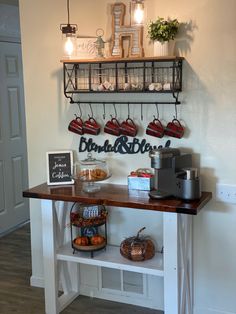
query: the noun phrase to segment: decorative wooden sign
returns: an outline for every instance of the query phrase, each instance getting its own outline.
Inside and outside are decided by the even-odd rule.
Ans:
[[[115,3],[112,7],[112,39],[111,52],[111,56],[120,58],[125,57],[141,57],[144,55],[143,42],[143,26],[132,26],[124,25],[125,8],[125,4],[121,3]],[[123,43],[124,39],[128,39],[129,43],[128,56],[124,56]]]
[[[80,139],[79,147],[78,151],[81,152],[95,152],[100,153],[102,152],[107,153],[111,152],[123,154],[135,154],[139,153],[143,154],[153,149],[160,148],[163,146],[161,145],[157,146],[155,145],[153,146],[144,139],[133,138],[130,142],[127,136],[121,136],[116,139],[114,143],[115,144],[110,144],[109,140],[105,140],[103,145],[99,145],[94,142],[92,138],[88,139],[82,136]],[[165,144],[165,147],[169,147],[171,142],[169,139]]]
[[[77,46],[76,57],[79,59],[91,59],[96,57],[96,47],[95,43],[96,37],[87,37],[89,38],[83,37],[78,37],[76,40]]]
[[[75,182],[72,178],[73,156],[72,151],[59,151],[55,152],[48,152],[46,153],[47,159],[47,185],[71,184]]]

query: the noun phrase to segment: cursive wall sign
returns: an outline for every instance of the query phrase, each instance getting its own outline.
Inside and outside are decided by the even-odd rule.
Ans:
[[[99,145],[94,142],[92,138],[88,139],[82,136],[80,139],[79,148],[79,152],[95,152],[99,153],[103,152],[106,153],[111,152],[123,154],[135,154],[139,153],[143,154],[153,149],[160,148],[163,146],[161,145],[157,146],[155,145],[153,146],[144,139],[133,138],[130,142],[127,136],[121,136],[117,138],[113,144],[110,143],[109,140],[105,140],[103,145]],[[171,142],[168,140],[165,145],[165,147],[169,147]]]
[[[59,151],[57,152],[48,152],[46,153],[47,159],[47,184],[50,185],[67,184],[71,184],[75,182],[72,178],[73,156],[72,151]]]

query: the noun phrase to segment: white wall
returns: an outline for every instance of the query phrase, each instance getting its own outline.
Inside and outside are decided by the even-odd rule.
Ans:
[[[172,146],[194,150],[196,166],[200,164],[204,190],[215,191],[216,182],[235,184],[236,162],[235,164],[236,142],[234,137],[236,130],[236,111],[235,107],[236,91],[236,42],[236,22],[235,18],[236,0],[189,0],[169,0],[163,1],[145,0],[147,21],[158,16],[176,17],[187,25],[177,39],[176,52],[186,58],[183,77],[184,91],[181,95],[182,104],[180,110],[180,118],[184,121],[188,131],[185,138],[172,141]],[[59,24],[66,21],[66,0],[39,1],[20,0],[20,5],[25,87],[29,173],[30,187],[46,180],[46,172],[45,151],[59,149],[78,149],[79,137],[66,131],[68,124],[76,110],[76,106],[68,103],[62,92],[62,65],[59,61],[61,57],[61,39]],[[222,313],[236,313],[236,270],[235,229],[236,215],[235,206],[221,203],[216,203],[213,199],[194,220],[194,267],[195,285],[194,290],[195,312],[199,314]],[[78,23],[80,35],[94,35],[98,27],[104,28],[107,40],[110,35],[110,20],[109,5],[112,1],[86,0],[71,1],[71,22]],[[110,155],[105,156],[112,167],[113,175],[110,181],[126,184],[126,174],[136,168],[150,166],[148,155],[130,156]],[[41,277],[43,273],[41,261],[41,227],[40,204],[35,199],[31,205],[33,276]],[[161,108],[161,114],[165,120],[170,120],[175,112],[171,104]],[[152,118],[154,108],[145,106],[143,126]],[[141,125],[139,108],[135,107],[132,111],[135,121]],[[152,48],[144,34],[145,49],[146,55],[151,55]],[[119,108],[120,119],[127,116],[127,107]],[[94,111],[100,122],[102,122],[102,107]],[[148,136],[148,142],[162,144],[165,140],[155,141]],[[96,141],[101,144],[104,140],[104,135],[100,134]],[[80,158],[86,157],[81,153]]]

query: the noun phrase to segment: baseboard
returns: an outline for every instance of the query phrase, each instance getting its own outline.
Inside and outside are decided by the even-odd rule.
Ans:
[[[44,288],[44,278],[42,277],[31,276],[30,281],[30,285],[34,287]]]
[[[152,303],[150,299],[132,297],[128,296],[124,296],[117,294],[108,293],[102,292],[95,288],[96,287],[86,286],[84,285],[80,287],[80,295],[82,295],[90,297],[94,297],[111,301],[124,303],[129,304],[131,304],[144,307],[159,310],[156,306],[155,304],[150,304]],[[194,310],[194,314],[236,314],[236,312],[231,312],[225,311],[209,308],[205,308],[195,307]],[[36,287],[44,288],[44,279],[41,277],[31,276],[30,281],[31,286]]]
[[[194,314],[236,314],[235,310],[234,312],[232,312],[225,311],[209,308],[205,308],[195,307],[194,310]]]
[[[6,236],[7,235],[13,232],[27,224],[30,223],[30,220],[27,220],[23,222],[5,231],[1,233],[0,232],[0,237]]]
[[[145,308],[149,308],[157,310],[163,310],[158,308],[155,304],[153,304],[151,300],[142,296],[143,297],[137,297],[129,295],[121,295],[117,293],[112,294],[112,290],[110,290],[111,292],[110,293],[102,291],[100,291],[94,287],[84,285],[80,287],[80,295],[88,296],[89,297],[93,298],[93,297],[106,300],[117,302],[134,305],[143,307]]]
[[[89,297],[93,298],[93,297],[111,301],[124,303],[129,304],[131,304],[144,307],[159,310],[154,303],[153,305],[151,301],[151,300],[147,298],[143,297],[128,296],[122,295],[116,293],[112,294],[112,291],[109,293],[102,291],[100,291],[94,287],[84,285],[80,287],[80,295],[88,296]],[[44,278],[40,277],[31,276],[30,281],[31,286],[35,287],[44,288]]]

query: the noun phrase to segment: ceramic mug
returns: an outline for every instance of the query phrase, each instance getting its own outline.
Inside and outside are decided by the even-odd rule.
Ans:
[[[178,119],[173,119],[172,122],[169,122],[166,127],[165,130],[165,135],[166,135],[177,138],[182,138],[184,134],[184,127],[183,127]]]
[[[104,132],[112,135],[119,136],[121,132],[120,125],[117,119],[115,118],[110,119],[112,120],[107,121],[107,122],[104,128]]]
[[[156,137],[161,138],[164,136],[165,130],[165,129],[160,120],[155,118],[152,122],[149,123],[146,129],[146,134],[148,134],[148,135]]]
[[[82,119],[79,117],[77,117],[74,119],[69,123],[68,130],[72,132],[77,134],[82,135],[84,134],[83,123]]]
[[[128,118],[126,120],[121,123],[120,128],[121,134],[123,135],[135,137],[137,135],[138,129],[136,125],[135,124],[132,119]]]
[[[90,117],[89,119],[85,121],[83,126],[84,132],[84,133],[88,134],[97,135],[100,133],[100,126],[97,122],[93,117]]]

